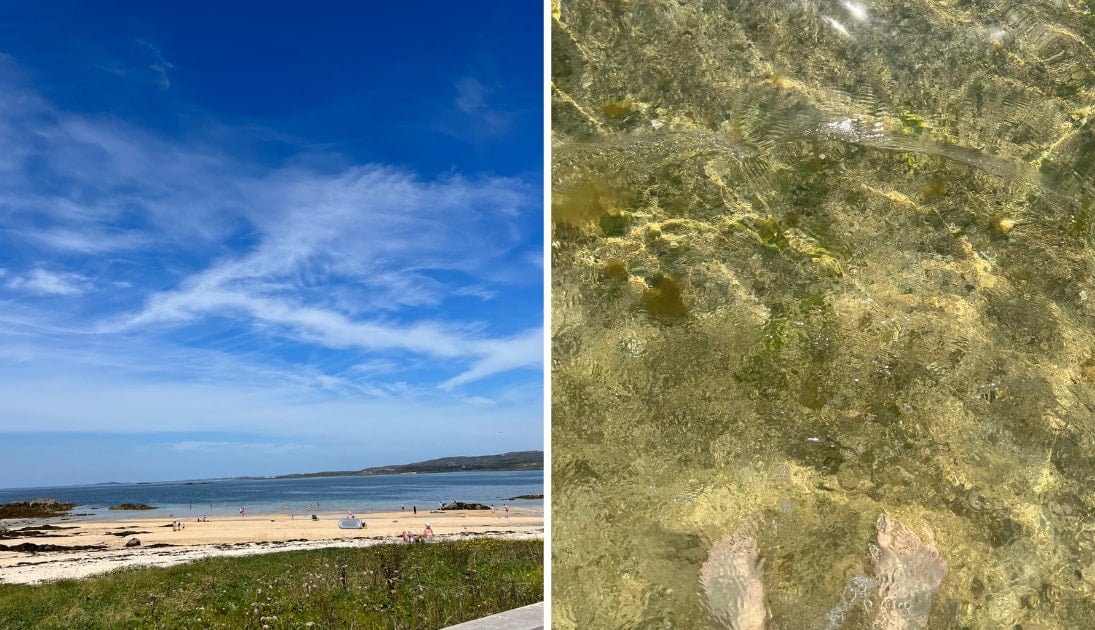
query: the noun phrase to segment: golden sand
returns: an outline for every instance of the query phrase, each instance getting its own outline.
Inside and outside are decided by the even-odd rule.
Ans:
[[[51,535],[4,539],[1,543],[10,548],[24,543],[70,547],[95,546],[99,549],[40,551],[0,551],[0,583],[31,583],[64,578],[78,578],[128,566],[168,566],[210,556],[237,555],[338,546],[362,546],[402,542],[401,536],[404,531],[423,536],[427,522],[432,527],[434,541],[486,536],[514,538],[535,538],[544,536],[544,519],[539,510],[511,508],[509,514],[480,511],[445,511],[421,512],[416,516],[403,512],[356,514],[367,526],[362,529],[340,529],[337,522],[348,515],[344,513],[317,513],[317,519],[279,514],[213,518],[203,522],[194,517],[177,522],[182,526],[177,529],[172,518],[134,518],[108,521],[50,520],[50,524],[73,528],[44,532]],[[140,539],[140,546],[125,547],[132,538]],[[20,528],[9,522],[7,526],[14,530]]]

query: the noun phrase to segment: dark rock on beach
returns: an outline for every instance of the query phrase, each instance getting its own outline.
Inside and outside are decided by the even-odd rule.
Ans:
[[[535,500],[544,498],[544,494],[526,494],[508,498],[507,501],[520,500]]]
[[[64,503],[56,499],[46,498],[40,498],[29,501],[17,501],[0,505],[0,519],[33,518],[48,518],[66,515],[69,511],[75,507],[76,503]]]
[[[141,545],[141,541],[136,538],[132,538],[125,543],[125,547],[136,547]]]
[[[125,503],[115,506],[111,506],[108,510],[129,510],[133,511],[144,510],[151,510],[156,509],[155,506],[150,506],[145,504],[133,503]]]
[[[106,548],[102,545],[87,545],[69,546],[46,544],[37,544],[28,542],[15,545],[6,545],[0,544],[0,551],[44,552],[67,551],[100,550]]]
[[[489,506],[478,503],[466,503],[458,501],[456,501],[443,505],[442,510],[490,510]]]
[[[51,534],[47,532],[58,530],[69,529],[75,529],[75,527],[62,527],[47,525],[41,526],[30,526],[17,529],[0,529],[0,539],[10,539],[36,537],[62,537],[67,534]]]

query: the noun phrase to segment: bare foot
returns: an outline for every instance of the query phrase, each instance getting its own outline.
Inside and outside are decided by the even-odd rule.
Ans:
[[[763,561],[759,559],[753,521],[747,521],[734,532],[721,539],[712,546],[707,560],[701,569],[700,580],[706,594],[711,613],[726,627],[735,630],[763,630],[767,614],[764,603],[763,585],[761,581]]]
[[[931,610],[933,597],[947,573],[947,565],[935,547],[931,533],[925,530],[928,540],[924,543],[913,531],[883,513],[877,522],[879,552],[874,567],[875,579],[878,585],[879,605],[872,627],[881,630],[911,630],[926,627]]]

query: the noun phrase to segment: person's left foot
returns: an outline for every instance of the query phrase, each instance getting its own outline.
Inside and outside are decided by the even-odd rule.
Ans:
[[[724,627],[736,630],[763,630],[767,614],[764,601],[763,584],[761,580],[763,562],[759,557],[753,522],[748,520],[734,532],[721,539],[712,546],[707,560],[701,568],[700,579],[712,613]]]

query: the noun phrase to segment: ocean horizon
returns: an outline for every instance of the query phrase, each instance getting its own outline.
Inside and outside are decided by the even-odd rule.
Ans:
[[[379,475],[293,478],[257,477],[126,483],[112,482],[67,486],[0,489],[0,503],[48,498],[77,505],[65,518],[77,519],[120,520],[143,517],[188,518],[239,516],[241,506],[247,515],[281,514],[302,515],[333,511],[360,514],[406,510],[429,511],[451,501],[517,507],[543,512],[543,499],[516,499],[521,495],[544,495],[544,470],[526,471],[471,471],[436,473],[402,473]],[[112,510],[108,508],[126,503],[152,505],[150,510]]]

